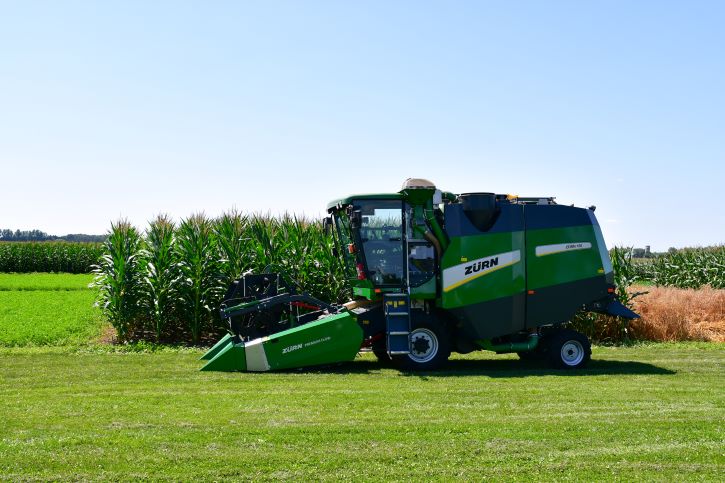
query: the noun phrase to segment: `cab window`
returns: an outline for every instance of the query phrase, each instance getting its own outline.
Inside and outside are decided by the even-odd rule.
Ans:
[[[360,225],[359,232],[364,254],[367,276],[375,285],[404,285],[404,257],[403,242],[402,201],[394,200],[362,200],[354,204],[354,209],[360,213]]]

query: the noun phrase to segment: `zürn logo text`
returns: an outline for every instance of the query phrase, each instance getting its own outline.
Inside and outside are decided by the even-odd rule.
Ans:
[[[465,267],[465,275],[469,275],[473,273],[493,267],[498,265],[498,257],[494,257],[489,259],[480,261],[471,265]]]

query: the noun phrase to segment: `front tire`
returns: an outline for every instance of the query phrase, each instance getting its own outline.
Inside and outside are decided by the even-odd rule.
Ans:
[[[419,371],[434,370],[443,366],[447,361],[451,352],[450,338],[445,330],[441,325],[430,322],[425,322],[417,325],[410,334],[411,353],[407,355],[399,355],[393,356],[393,360],[401,369]]]
[[[548,337],[547,352],[549,360],[553,367],[560,369],[576,369],[583,368],[591,360],[591,345],[587,337],[580,333],[572,330],[562,330]]]
[[[380,363],[386,366],[391,364],[392,361],[390,356],[387,352],[386,344],[385,340],[385,336],[376,341],[372,345],[372,351]]]

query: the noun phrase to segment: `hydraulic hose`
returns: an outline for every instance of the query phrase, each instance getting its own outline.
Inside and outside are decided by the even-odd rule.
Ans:
[[[448,240],[445,234],[439,224],[435,216],[434,209],[433,210],[432,200],[429,200],[426,204],[424,211],[424,216],[426,220],[430,225],[432,229],[433,233],[440,244],[441,249],[441,253],[447,249],[448,245]]]
[[[434,247],[439,258],[439,260],[442,256],[442,249],[440,243],[430,231],[426,231],[424,234],[425,239],[429,241]]]
[[[414,227],[414,230],[421,234],[428,241],[434,246],[439,261],[443,254],[443,249],[440,241],[425,224],[422,224]],[[414,214],[414,219],[418,219],[421,217],[428,221],[432,225],[429,220],[424,207],[420,205],[413,206]]]

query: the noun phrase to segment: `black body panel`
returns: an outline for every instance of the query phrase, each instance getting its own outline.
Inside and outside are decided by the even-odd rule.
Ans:
[[[523,210],[523,205],[518,205],[506,203],[498,203],[499,212],[493,225],[487,231],[483,232],[476,228],[465,213],[462,204],[449,204],[445,205],[445,230],[449,237],[460,237],[474,235],[479,235],[483,233],[516,232],[524,230],[523,215],[521,214]]]
[[[522,292],[515,295],[447,310],[458,320],[457,329],[464,337],[472,339],[487,339],[514,333],[526,329],[523,325],[526,293]]]
[[[363,329],[363,337],[366,339],[380,333],[385,331],[386,326],[384,310],[382,305],[377,305],[370,308],[358,308],[351,311],[357,318],[358,325]]]
[[[537,289],[534,294],[527,295],[527,303],[526,326],[530,328],[567,321],[586,304],[608,297],[606,278],[599,276],[595,277]]]
[[[529,230],[566,227],[588,225],[592,224],[592,219],[589,214],[589,210],[582,208],[578,208],[562,205],[540,205],[531,204],[525,205],[526,217],[526,229]]]

